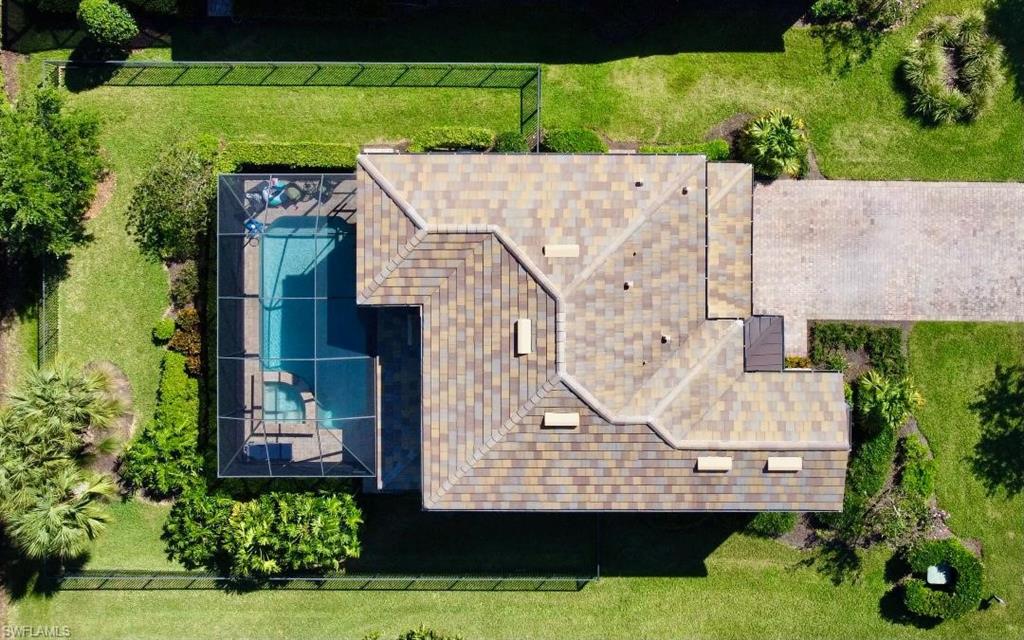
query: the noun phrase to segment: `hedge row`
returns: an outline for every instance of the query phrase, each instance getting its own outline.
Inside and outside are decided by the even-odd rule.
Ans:
[[[428,128],[416,134],[410,142],[408,149],[411,152],[440,151],[457,151],[461,150],[484,151],[491,149],[495,143],[496,135],[492,130],[479,127],[463,127],[447,126]]]
[[[897,327],[879,327],[867,325],[839,322],[815,323],[811,328],[810,345],[810,359],[818,364],[827,364],[834,360],[837,352],[865,350],[872,367],[885,375],[899,377],[906,374],[908,367],[902,343],[902,331]]]
[[[645,145],[640,147],[640,153],[651,154],[693,154],[706,156],[708,161],[725,161],[729,159],[731,154],[729,142],[723,139],[715,139],[707,142],[662,146]]]
[[[164,535],[170,555],[190,569],[201,568],[228,572],[232,576],[257,578],[298,571],[338,571],[346,558],[357,557],[360,553],[358,530],[363,516],[352,495],[346,493],[310,492],[269,492],[248,501],[237,501],[228,497],[193,491],[175,501],[164,527]]]
[[[218,164],[218,169],[225,172],[266,168],[277,168],[293,170],[319,169],[323,170],[354,171],[359,148],[355,145],[334,143],[290,143],[231,142],[226,144]]]
[[[143,489],[152,496],[161,498],[176,495],[195,485],[200,478],[201,459],[197,450],[198,444],[199,394],[198,381],[186,374],[186,357],[176,352],[169,351],[164,353],[155,415],[124,454],[120,471],[121,478],[132,487]]]
[[[917,436],[911,435],[900,440],[900,449],[901,468],[899,485],[905,494],[914,498],[926,500],[934,493],[934,487],[936,471],[935,461],[929,456],[929,451]]]
[[[544,132],[541,144],[541,150],[546,152],[561,153],[604,153],[608,152],[608,147],[595,132],[584,129],[552,129]]]
[[[953,581],[952,589],[937,589],[929,586],[918,577],[911,577],[905,584],[905,604],[909,610],[920,615],[940,619],[958,618],[978,608],[982,595],[982,563],[956,539],[924,541],[910,550],[907,559],[915,574],[925,575],[929,566],[945,566],[951,569]]]

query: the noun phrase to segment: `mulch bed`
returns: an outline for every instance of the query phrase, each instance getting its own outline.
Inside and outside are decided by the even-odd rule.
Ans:
[[[717,139],[724,139],[728,141],[731,149],[735,150],[740,136],[744,127],[755,116],[747,113],[740,113],[734,115],[712,127],[705,136],[705,140],[709,141]]]
[[[122,371],[113,363],[106,361],[89,363],[88,368],[103,371],[110,377],[113,397],[119,401],[125,409],[122,415],[113,423],[110,429],[100,433],[87,434],[87,438],[94,442],[98,442],[110,437],[114,437],[120,442],[120,446],[114,451],[110,453],[97,453],[90,462],[89,469],[99,474],[115,474],[119,458],[125,446],[131,439],[134,433],[136,425],[136,418],[133,408],[133,391],[130,382]]]

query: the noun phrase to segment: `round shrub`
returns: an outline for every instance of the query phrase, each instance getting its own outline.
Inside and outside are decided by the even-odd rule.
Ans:
[[[197,297],[199,292],[199,278],[197,266],[195,261],[190,260],[184,263],[171,284],[170,295],[173,305],[177,308],[184,308],[195,303]]]
[[[542,140],[541,147],[543,151],[557,153],[604,153],[608,151],[607,146],[595,132],[583,129],[553,129],[545,132]]]
[[[739,146],[742,158],[753,165],[755,172],[762,176],[774,178],[784,174],[794,177],[802,176],[807,171],[807,157],[809,149],[803,121],[782,111],[772,111],[749,122],[740,135]]]
[[[498,135],[495,142],[494,150],[497,152],[515,153],[530,152],[530,147],[529,142],[526,135],[518,131],[508,131]]]
[[[903,58],[902,70],[911,94],[911,103],[915,113],[936,124],[945,124],[973,120],[989,106],[1004,79],[1002,69],[1003,52],[1001,48],[987,33],[984,16],[979,12],[970,12],[960,16],[941,16],[935,19],[910,47]]]
[[[797,516],[795,513],[785,512],[763,512],[756,515],[745,528],[744,531],[751,535],[768,538],[776,538],[792,531],[796,524]]]
[[[175,323],[174,318],[164,317],[157,322],[152,331],[152,336],[155,343],[162,344],[167,343],[173,335],[175,330]]]
[[[959,542],[953,539],[925,541],[912,548],[907,559],[914,574],[923,575],[931,565],[944,565],[951,568],[952,588],[933,588],[917,577],[909,578],[905,586],[905,605],[910,611],[926,617],[942,619],[958,618],[978,608],[982,593],[982,563]]]
[[[130,12],[122,6],[108,0],[83,0],[79,6],[77,14],[78,18],[86,32],[100,45],[114,47],[122,47],[139,34],[139,30]]]

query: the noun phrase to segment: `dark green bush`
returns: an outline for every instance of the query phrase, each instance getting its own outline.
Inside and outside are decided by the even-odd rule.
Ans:
[[[175,323],[174,318],[164,317],[157,322],[152,331],[152,339],[158,344],[165,344],[170,340],[174,333],[175,329]]]
[[[138,35],[139,31],[134,19],[129,11],[118,3],[107,0],[82,0],[78,8],[77,16],[87,34],[100,45],[114,47],[122,47]]]
[[[983,568],[981,562],[956,539],[924,541],[913,547],[908,553],[907,560],[914,573],[918,575],[925,574],[929,566],[944,564],[952,568],[954,576],[952,590],[931,588],[919,577],[910,578],[905,585],[905,604],[910,611],[923,616],[940,619],[955,619],[977,609],[981,601]]]
[[[784,174],[793,177],[803,176],[808,169],[807,159],[809,147],[803,121],[787,113],[779,111],[772,111],[751,120],[744,128],[740,135],[738,143],[741,157],[753,165],[754,171],[759,175],[771,178],[775,178]]]
[[[855,352],[863,349],[868,357],[871,366],[887,376],[902,377],[907,373],[907,362],[902,343],[902,331],[897,327],[875,327],[867,325],[839,322],[815,323],[811,328],[810,347],[810,357],[816,364],[825,365],[835,353],[844,351]]]
[[[91,202],[103,168],[97,140],[97,123],[96,119],[65,111],[62,95],[51,88],[23,93],[15,108],[0,108],[0,251],[13,263],[26,264],[48,256],[61,257],[86,239],[82,219]]]
[[[476,151],[485,151],[491,148],[495,143],[495,133],[489,129],[478,127],[465,127],[445,126],[425,129],[414,136],[409,145],[408,150],[412,152],[469,150]]]
[[[170,289],[170,295],[172,303],[175,307],[180,309],[195,304],[199,291],[199,277],[197,265],[195,261],[187,261],[182,266],[172,281]]]
[[[225,145],[221,160],[222,166],[217,167],[225,172],[269,168],[295,170],[333,170],[350,171],[355,169],[359,149],[355,145],[328,143],[273,143],[251,142],[232,142]]]
[[[744,530],[747,534],[769,538],[776,538],[792,531],[796,524],[797,516],[795,513],[783,512],[764,512],[756,515],[747,525]]]
[[[809,14],[813,20],[820,23],[832,23],[843,22],[852,23],[857,28],[880,32],[902,23],[909,19],[921,4],[920,0],[818,0],[810,7]]]
[[[165,15],[174,15],[178,13],[178,0],[126,0],[126,3],[137,8],[142,11],[154,14]]]
[[[154,258],[169,260],[184,260],[197,258],[203,245],[212,214],[216,192],[211,153],[192,146],[176,146],[164,152],[135,189],[128,211],[127,227],[144,253]]]
[[[199,393],[197,381],[186,374],[186,357],[174,352],[165,352],[163,361],[155,415],[125,452],[120,469],[121,476],[131,486],[143,489],[155,497],[167,497],[179,494],[196,485],[199,479],[201,460],[198,450]]]
[[[851,19],[856,15],[858,8],[858,0],[817,0],[811,7],[809,11],[811,17],[820,22],[831,22]]]
[[[899,482],[900,487],[906,494],[922,499],[928,499],[934,492],[934,486],[936,471],[935,461],[930,457],[927,448],[917,436],[909,436],[901,439],[900,455],[902,467]]]
[[[640,147],[640,153],[661,154],[688,154],[705,155],[708,161],[724,161],[729,159],[731,154],[729,142],[723,139],[716,139],[710,141],[697,143],[662,146],[645,145]]]
[[[249,501],[237,501],[227,498],[191,493],[175,503],[164,529],[164,536],[170,555],[189,567],[225,570],[236,577],[266,577],[288,572],[340,570],[346,558],[358,557],[360,550],[358,531],[363,517],[352,495],[345,493],[308,492],[292,493],[270,492]]]
[[[530,145],[526,135],[518,131],[507,131],[499,134],[496,138],[494,148],[495,152],[516,153],[528,152],[531,151]]]
[[[987,33],[984,15],[980,12],[969,12],[961,16],[942,16],[935,18],[908,49],[902,61],[903,74],[911,93],[911,100],[914,111],[925,119],[937,124],[946,124],[975,119],[990,106],[998,89],[1004,80],[1002,48]]]
[[[542,151],[567,154],[576,153],[606,153],[608,150],[607,146],[595,132],[583,129],[553,129],[544,132],[541,147]]]

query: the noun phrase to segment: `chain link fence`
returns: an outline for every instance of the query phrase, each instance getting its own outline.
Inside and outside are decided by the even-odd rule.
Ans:
[[[37,307],[37,365],[41,368],[52,364],[58,354],[59,336],[59,277],[44,267],[40,280],[40,292]]]

